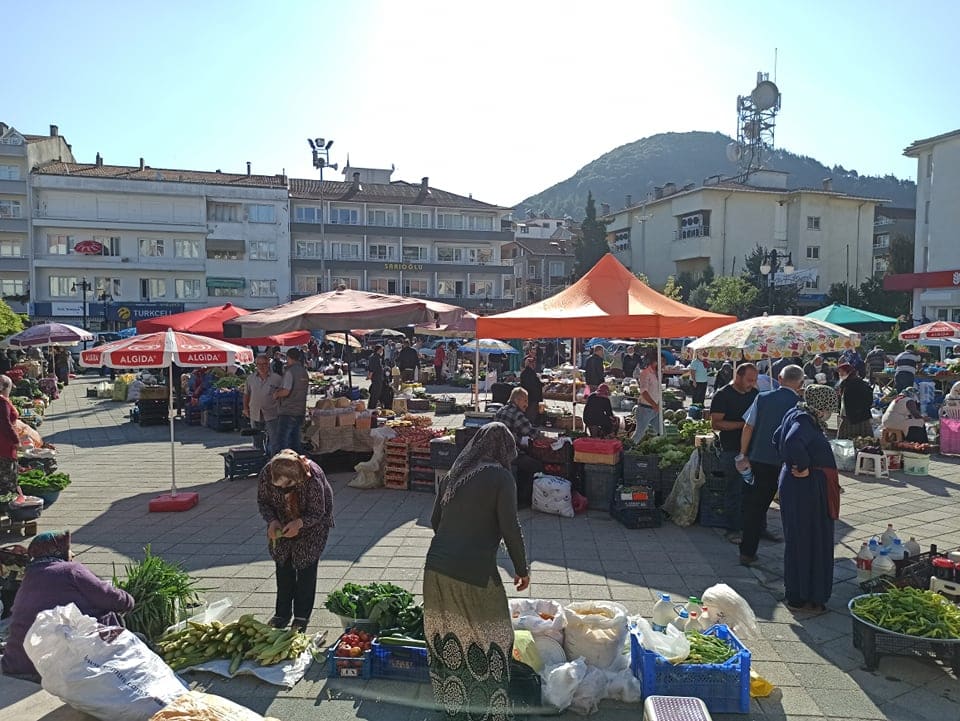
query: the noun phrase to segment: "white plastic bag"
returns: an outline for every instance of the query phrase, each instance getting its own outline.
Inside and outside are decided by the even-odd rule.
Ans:
[[[126,629],[102,627],[96,619],[82,614],[74,603],[39,613],[27,634],[24,645],[26,653],[40,674],[43,688],[69,705],[106,721],[145,721],[187,690],[171,669],[138,638]]]
[[[690,457],[678,475],[674,487],[664,502],[663,509],[669,516],[673,523],[681,527],[691,526],[696,520],[699,506],[700,490],[706,481],[701,467],[699,452],[712,452],[708,450],[694,449]]]
[[[561,477],[537,473],[534,479],[532,494],[532,507],[534,511],[538,511],[567,518],[573,518],[575,514],[572,505],[572,487],[570,481]]]
[[[690,652],[690,643],[684,634],[672,625],[668,625],[664,632],[656,632],[645,618],[639,618],[636,623],[641,645],[648,650],[660,654],[672,663],[679,663],[686,659]]]
[[[153,716],[149,721],[276,721],[269,717],[265,717],[243,706],[222,697],[197,691],[188,691],[177,698],[170,704]]]
[[[541,636],[547,636],[562,644],[564,640],[565,615],[563,607],[556,601],[515,598],[509,600],[513,626],[514,630],[528,630],[534,637]]]
[[[587,666],[586,672],[575,690],[569,709],[581,715],[593,714],[598,711],[600,701],[606,698],[608,682],[608,678],[603,670],[591,666]]]
[[[710,609],[711,618],[716,622],[726,624],[742,640],[759,638],[760,632],[756,617],[749,604],[727,584],[719,583],[707,589],[701,596],[704,605]]]
[[[642,687],[640,681],[633,674],[631,670],[628,668],[620,671],[605,671],[607,678],[606,698],[630,704],[639,704],[642,699]]]
[[[574,661],[546,668],[541,675],[542,681],[542,698],[544,702],[556,708],[561,712],[566,710],[572,702],[576,690],[587,671],[587,667],[582,658],[578,658]]]
[[[564,649],[569,659],[582,657],[587,664],[605,669],[611,666],[621,652],[627,633],[627,611],[622,605],[607,601],[574,602],[563,609],[566,622]]]

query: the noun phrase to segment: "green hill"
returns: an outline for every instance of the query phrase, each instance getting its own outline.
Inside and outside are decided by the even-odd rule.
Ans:
[[[655,187],[672,181],[680,187],[690,183],[701,184],[705,178],[718,174],[729,176],[737,174],[736,166],[726,159],[726,146],[732,139],[720,133],[688,132],[659,134],[618,147],[586,165],[571,177],[515,205],[519,216],[529,211],[546,212],[551,218],[569,215],[577,220],[582,217],[588,191],[592,191],[598,203],[609,203],[613,210],[623,208],[626,195],[631,195],[634,203],[641,201]],[[823,178],[832,177],[834,190],[868,197],[887,198],[894,207],[915,207],[916,184],[893,176],[862,176],[841,166],[830,168],[812,158],[777,149],[772,153],[765,167],[790,173],[788,187],[820,187]]]

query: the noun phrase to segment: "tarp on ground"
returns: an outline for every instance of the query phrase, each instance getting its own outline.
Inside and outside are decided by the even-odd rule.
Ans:
[[[247,310],[229,303],[223,305],[199,309],[141,320],[136,323],[137,334],[156,333],[168,330],[224,340],[224,322],[250,314]],[[237,339],[241,345],[273,346],[296,346],[308,343],[311,337],[309,332],[299,331],[292,333],[275,335],[268,333],[257,337]]]
[[[477,319],[477,336],[489,338],[546,338],[550,337],[581,338],[601,337],[648,338],[695,337],[736,321],[736,317],[719,314],[692,307],[666,297],[639,280],[611,254],[607,254],[577,282],[555,295],[519,309]]]
[[[838,303],[834,303],[828,306],[809,313],[805,317],[828,322],[832,324],[857,330],[881,330],[888,329],[897,322],[895,318]]]

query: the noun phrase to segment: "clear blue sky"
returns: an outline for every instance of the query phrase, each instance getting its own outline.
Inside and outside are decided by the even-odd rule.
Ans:
[[[168,0],[162,3],[47,0],[4,8],[4,81],[0,88],[0,119],[24,132],[42,134],[55,122],[84,163],[101,151],[108,163],[135,165],[142,155],[149,166],[242,171],[250,160],[255,172],[313,176],[306,137],[335,138],[330,161],[370,167],[397,167],[394,178],[417,182],[424,174],[437,187],[508,206],[565,178],[604,152],[642,137],[665,131],[703,130],[735,133],[735,96],[751,91],[758,69],[773,73],[774,48],[780,49],[776,79],[784,98],[776,134],[777,146],[864,173],[915,177],[915,164],[900,153],[910,141],[960,128],[960,101],[954,76],[960,60],[957,32],[960,2],[936,0],[918,6],[892,0],[809,0],[802,2],[720,0],[551,2],[528,0],[465,2],[290,0]]]

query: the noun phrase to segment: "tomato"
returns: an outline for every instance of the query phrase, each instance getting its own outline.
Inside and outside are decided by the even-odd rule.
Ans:
[[[337,655],[344,656],[351,656],[352,647],[347,644],[339,644]]]
[[[359,657],[363,654],[363,649],[359,647],[354,647],[350,649],[350,656],[353,657]]]
[[[369,651],[371,648],[371,644],[369,641],[365,641],[364,643],[363,641],[362,647],[364,651]]]
[[[370,640],[369,634],[365,632],[362,631],[357,634],[360,641],[362,642],[366,642]]]
[[[360,642],[360,638],[355,634],[347,634],[343,637],[342,641],[351,645],[355,645]]]

